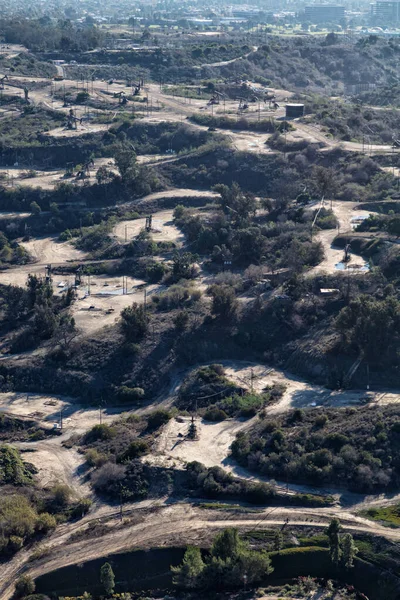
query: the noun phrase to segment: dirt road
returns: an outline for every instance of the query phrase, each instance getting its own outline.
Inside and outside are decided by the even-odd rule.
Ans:
[[[159,241],[174,242],[180,247],[184,241],[184,236],[180,230],[173,224],[173,210],[164,210],[156,212],[152,217],[152,222],[151,237],[155,242]],[[134,220],[122,221],[117,224],[113,231],[114,235],[119,239],[123,241],[128,241],[138,236],[140,232],[145,230],[146,218],[140,218]]]
[[[183,539],[185,544],[207,544],[219,530],[230,526],[238,528],[242,532],[268,529],[280,526],[289,519],[288,527],[298,528],[311,526],[315,528],[325,529],[331,518],[338,515],[336,508],[322,509],[286,508],[282,507],[266,509],[255,515],[251,513],[236,514],[232,512],[225,512],[201,509],[193,505],[180,503],[152,508],[135,509],[135,518],[130,522],[131,512],[126,514],[124,528],[119,527],[118,512],[109,519],[101,519],[109,531],[101,537],[92,537],[76,542],[70,540],[71,529],[74,533],[86,527],[89,518],[85,518],[75,526],[61,528],[48,539],[44,547],[47,551],[44,558],[29,562],[29,558],[36,547],[18,553],[2,570],[0,577],[0,592],[2,600],[8,600],[12,594],[14,581],[19,574],[25,573],[35,577],[68,565],[84,563],[90,560],[115,553],[139,548],[144,549],[153,547],[182,545]],[[365,519],[341,511],[340,516],[343,528],[348,531],[380,535],[396,541],[400,539],[400,531],[385,528]]]
[[[347,232],[351,233],[357,222],[357,219],[367,218],[373,211],[357,209],[358,202],[336,201],[325,201],[324,205],[327,209],[332,208],[333,211],[339,222],[339,229],[320,230],[317,235],[317,239],[322,243],[325,255],[324,260],[318,265],[309,271],[307,275],[314,275],[321,272],[336,273],[339,271],[347,271],[356,273],[368,271],[368,266],[366,261],[360,256],[353,254],[351,260],[347,265],[343,264],[344,249],[333,246],[334,240],[338,234]]]

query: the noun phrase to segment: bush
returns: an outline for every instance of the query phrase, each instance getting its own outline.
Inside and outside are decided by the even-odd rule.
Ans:
[[[92,484],[96,492],[112,499],[131,500],[137,500],[145,498],[147,496],[149,485],[145,475],[145,467],[139,460],[133,460],[123,464],[118,464],[108,463],[96,471],[92,476]]]
[[[52,515],[48,513],[41,513],[38,518],[36,525],[37,532],[38,531],[43,533],[47,533],[52,530],[56,528],[57,523],[55,517]]]
[[[26,575],[22,575],[17,579],[15,587],[17,597],[20,598],[34,593],[36,588],[35,584],[33,580],[30,576]]]
[[[132,342],[137,342],[142,340],[148,331],[148,318],[144,306],[133,303],[133,305],[124,309],[121,313],[121,329],[127,341]]]
[[[138,439],[139,440],[133,440],[123,454],[119,456],[117,462],[122,463],[134,459],[138,458],[143,455],[148,453],[150,449],[148,444],[146,441]]]
[[[118,400],[124,402],[135,403],[143,399],[145,394],[144,390],[140,387],[136,387],[132,388],[127,386],[120,386],[117,391]]]
[[[85,454],[85,459],[89,466],[92,467],[98,468],[105,464],[107,462],[108,458],[106,455],[101,453],[97,450],[93,448],[88,449]]]
[[[151,413],[147,416],[148,430],[155,430],[159,428],[165,424],[170,420],[172,416],[170,412],[164,409],[160,409]]]
[[[226,285],[212,285],[209,292],[212,297],[212,312],[220,319],[224,321],[231,321],[236,315],[238,307],[238,301],[237,301],[234,289]]]
[[[81,498],[73,507],[71,511],[71,517],[74,518],[81,518],[88,513],[92,505],[92,500],[89,498]]]
[[[89,444],[98,441],[104,441],[112,439],[116,434],[116,429],[106,424],[98,424],[94,426],[93,425],[92,429],[87,432],[84,437],[84,443]]]
[[[398,486],[400,479],[400,457],[399,434],[397,430],[398,416],[396,410],[390,407],[382,407],[378,418],[375,412],[367,408],[360,408],[354,411],[350,409],[320,409],[292,411],[271,421],[267,418],[259,421],[248,431],[239,433],[231,447],[233,457],[241,464],[265,476],[278,479],[307,482],[320,485],[332,482],[358,491],[383,490]]]
[[[68,505],[72,492],[71,488],[68,486],[63,484],[59,484],[54,486],[51,491],[55,502],[60,508],[64,508]]]
[[[32,476],[29,470],[22,460],[18,450],[5,445],[0,446],[0,484],[25,485],[32,483]]]
[[[213,422],[219,422],[224,420],[229,417],[228,416],[225,411],[219,408],[214,406],[207,410],[204,415],[204,419]]]

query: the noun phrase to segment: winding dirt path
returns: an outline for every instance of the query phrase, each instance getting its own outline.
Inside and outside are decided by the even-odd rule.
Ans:
[[[34,578],[59,568],[74,564],[84,563],[90,560],[115,553],[139,548],[144,549],[153,547],[182,545],[183,539],[185,544],[197,544],[208,543],[218,531],[229,526],[238,528],[241,532],[270,529],[287,523],[286,527],[311,527],[325,529],[332,518],[338,516],[336,508],[322,509],[313,509],[278,507],[263,510],[258,513],[243,513],[239,515],[234,513],[200,509],[192,504],[177,504],[142,509],[138,506],[135,510],[135,518],[130,522],[131,511],[125,511],[125,519],[122,529],[116,513],[108,519],[101,519],[109,531],[100,537],[91,537],[75,542],[70,540],[71,528],[66,531],[60,527],[41,547],[47,550],[45,559],[29,560],[32,553],[39,545],[21,552],[5,565],[0,574],[0,592],[2,600],[8,600],[13,592],[13,583],[19,574],[26,573]],[[340,517],[343,528],[349,531],[379,535],[395,541],[400,540],[400,531],[385,528],[365,519],[340,511]],[[85,518],[74,529],[74,534],[86,527],[89,519]]]

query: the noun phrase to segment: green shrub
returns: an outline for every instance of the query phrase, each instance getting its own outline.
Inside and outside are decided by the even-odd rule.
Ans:
[[[17,579],[15,587],[17,598],[21,598],[35,592],[35,584],[32,578],[28,575],[22,575]]]
[[[92,500],[89,498],[81,498],[72,508],[71,513],[71,517],[74,518],[81,518],[88,513],[92,505]]]
[[[98,424],[94,426],[93,425],[92,429],[87,432],[84,437],[84,443],[89,444],[98,441],[104,441],[112,439],[116,434],[116,429],[106,424]]]
[[[144,440],[137,439],[132,441],[129,445],[127,449],[118,457],[117,462],[123,462],[138,458],[143,455],[148,453],[150,449],[148,443]]]
[[[92,467],[98,468],[107,462],[108,458],[105,454],[100,453],[99,451],[94,448],[90,448],[90,449],[86,451],[85,456],[86,462]]]
[[[56,528],[57,523],[55,517],[52,515],[46,512],[47,513],[41,513],[38,517],[37,524],[36,522],[36,527],[37,531],[45,533],[47,533],[52,530]]]
[[[143,399],[145,394],[144,390],[140,387],[136,387],[132,388],[127,386],[120,386],[117,391],[118,398],[121,402],[134,403],[139,401]]]
[[[223,410],[215,406],[210,408],[204,413],[204,419],[208,421],[215,422],[219,422],[224,420],[228,417],[227,413]]]
[[[51,490],[55,504],[62,509],[68,505],[72,492],[71,488],[64,484],[57,484]]]
[[[151,413],[147,416],[148,428],[149,430],[153,430],[157,429],[168,422],[172,416],[170,412],[164,409],[160,409]]]

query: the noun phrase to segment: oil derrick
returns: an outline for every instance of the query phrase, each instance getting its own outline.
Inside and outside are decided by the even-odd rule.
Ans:
[[[67,128],[70,129],[77,129],[77,125],[78,121],[81,125],[82,123],[82,118],[76,118],[74,114],[73,109],[70,109],[69,113],[67,116]]]
[[[75,273],[75,285],[74,283],[75,288],[80,286],[82,281],[82,267],[80,266]]]
[[[83,168],[79,171],[77,172],[76,179],[81,179],[90,178],[90,167],[94,167],[94,163],[93,159],[91,159],[83,165]]]
[[[46,283],[51,283],[52,281],[52,269],[51,264],[49,264],[45,266],[45,279]]]
[[[136,83],[132,82],[132,90],[134,96],[139,95],[141,90],[143,86],[143,83],[141,79],[138,83]]]
[[[121,92],[115,92],[114,94],[114,98],[118,98],[119,100],[119,104],[124,105],[126,105],[128,101],[124,91],[119,91]]]
[[[240,97],[239,98],[239,103],[238,110],[241,111],[248,109],[249,107],[248,103],[246,98]]]
[[[343,262],[347,263],[348,262],[350,261],[351,257],[351,246],[349,242],[345,247],[344,250],[344,257]]]
[[[146,232],[151,232],[152,228],[152,215],[150,215],[146,217],[146,219],[145,228]]]
[[[187,437],[187,438],[191,440],[195,440],[198,439],[198,432],[196,424],[194,418],[194,416],[191,417],[191,422],[189,426]]]

